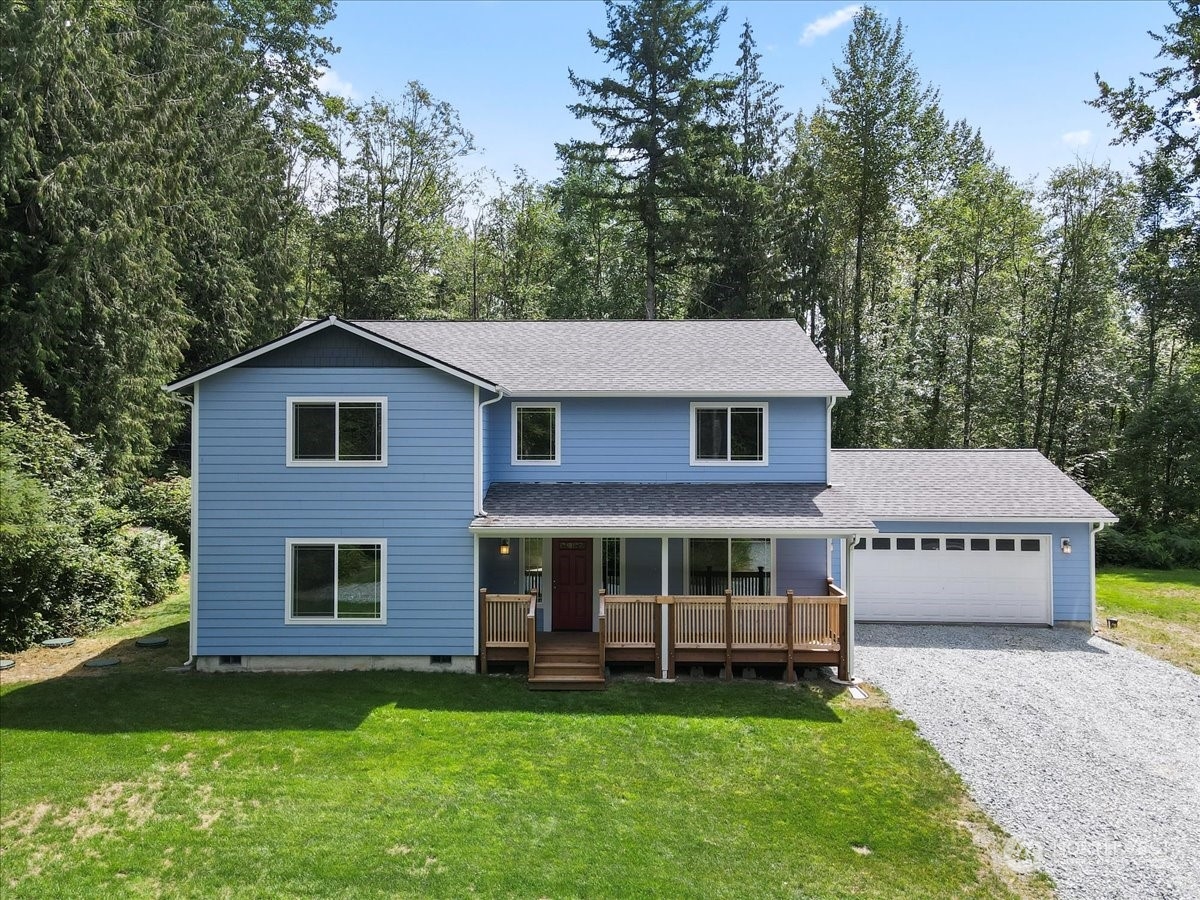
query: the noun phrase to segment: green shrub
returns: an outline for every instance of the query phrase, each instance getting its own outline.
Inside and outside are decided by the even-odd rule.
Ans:
[[[172,474],[163,478],[147,480],[130,499],[130,505],[137,514],[139,523],[163,531],[173,537],[185,554],[190,553],[190,526],[191,504],[190,479],[178,474]]]
[[[139,605],[146,606],[161,602],[170,594],[187,567],[186,560],[172,535],[152,528],[138,528],[122,533],[120,542],[124,557],[134,572],[138,587]]]
[[[0,570],[5,574],[0,586],[0,650],[18,650],[50,636],[84,634],[129,616],[141,597],[137,576],[130,564],[117,553],[88,545],[71,526],[47,521],[0,528]]]
[[[84,634],[129,617],[138,607],[161,601],[169,594],[187,564],[172,535],[156,529],[129,527],[141,514],[118,505],[115,493],[101,476],[98,458],[91,448],[18,388],[0,396],[0,651],[18,650],[47,637]]]
[[[1160,569],[1184,567],[1200,567],[1200,532],[1186,528],[1159,530],[1126,531],[1119,528],[1106,529],[1097,536],[1097,560],[1098,564]]]

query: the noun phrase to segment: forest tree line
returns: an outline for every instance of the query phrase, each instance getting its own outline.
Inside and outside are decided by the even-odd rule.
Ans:
[[[1115,509],[1127,530],[1200,531],[1200,218],[1196,72],[1200,67],[1200,12],[1185,0],[1173,0],[1147,74],[1101,72],[1092,98],[1140,155],[1128,172],[1082,159],[1031,182],[1014,178],[968,121],[951,121],[906,47],[904,27],[865,7],[859,14],[815,110],[784,110],[746,22],[733,71],[716,71],[713,61],[727,13],[707,0],[606,1],[607,26],[579,62],[595,79],[569,71],[582,138],[559,145],[560,174],[549,182],[472,170],[475,138],[454,107],[414,80],[388,96],[357,100],[322,93],[318,82],[336,50],[324,30],[336,12],[328,0],[123,1],[19,0],[0,13],[0,133],[0,392],[21,385],[75,431],[89,436],[117,480],[157,471],[185,419],[160,386],[291,328],[303,317],[474,318],[780,317],[798,319],[853,392],[835,408],[834,446],[1036,447]]]

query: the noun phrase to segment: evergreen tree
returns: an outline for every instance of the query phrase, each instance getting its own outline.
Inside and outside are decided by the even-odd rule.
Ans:
[[[729,138],[727,160],[716,174],[718,210],[713,217],[711,248],[713,268],[695,314],[733,318],[783,316],[792,313],[783,292],[782,246],[790,226],[780,215],[780,150],[788,118],[777,98],[780,85],[764,80],[750,22],[745,22],[740,40],[736,90],[724,113],[724,125]]]
[[[897,241],[901,206],[915,191],[944,132],[935,90],[923,85],[904,45],[904,28],[899,22],[892,28],[869,6],[856,15],[841,65],[835,65],[832,79],[826,82],[828,97],[811,124],[821,145],[821,173],[838,272],[832,313],[827,320],[827,355],[852,390],[852,397],[838,405],[835,440],[842,445],[869,443],[892,428],[877,404],[897,392],[884,390],[879,376],[880,350],[871,343],[894,342],[890,329],[895,327],[892,292],[896,261],[893,251]]]
[[[601,134],[598,141],[574,141],[559,148],[567,160],[595,167],[613,161],[620,188],[597,196],[635,214],[641,226],[644,261],[644,315],[651,320],[662,312],[661,288],[664,276],[679,266],[693,248],[692,226],[697,222],[709,191],[705,177],[720,157],[722,133],[713,120],[733,88],[732,80],[707,74],[727,10],[711,13],[712,0],[635,0],[629,3],[606,0],[607,37],[588,32],[591,45],[619,74],[592,81],[569,72],[570,82],[584,100],[569,107],[577,118],[589,120]]]

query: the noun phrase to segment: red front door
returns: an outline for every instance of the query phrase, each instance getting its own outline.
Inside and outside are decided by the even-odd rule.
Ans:
[[[554,631],[592,631],[592,540],[588,538],[578,539],[553,539],[552,579],[552,627]]]

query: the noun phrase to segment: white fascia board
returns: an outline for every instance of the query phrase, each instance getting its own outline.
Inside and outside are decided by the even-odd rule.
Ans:
[[[507,396],[523,399],[552,398],[626,398],[647,397],[744,399],[748,397],[755,398],[811,398],[846,397],[850,396],[850,391],[798,391],[742,389],[734,390],[707,390],[698,388],[686,390],[664,391],[653,390],[631,391],[606,390],[592,391],[539,390],[535,391],[505,391]]]
[[[403,345],[380,336],[364,328],[331,316],[299,328],[280,338],[237,355],[185,378],[167,385],[163,389],[168,392],[174,392],[214,375],[297,341],[330,327],[336,327],[390,350],[402,354],[469,383],[496,393],[504,393],[500,386]]]
[[[470,532],[480,536],[506,537],[510,538],[548,536],[593,537],[597,536],[616,537],[643,537],[680,538],[703,536],[722,536],[741,535],[757,537],[802,538],[824,539],[835,537],[859,536],[879,534],[877,529],[868,527],[811,530],[807,529],[761,528],[738,526],[723,526],[682,530],[610,526],[601,527],[545,526],[532,526],[510,527],[499,525],[472,525],[468,526]]]
[[[912,516],[898,515],[872,516],[877,525],[890,523],[919,522],[935,523],[940,522],[962,524],[966,523],[989,524],[1012,524],[1016,523],[1047,524],[1059,523],[1066,524],[1088,523],[1097,521],[1116,522],[1118,517],[1100,517],[1094,516],[1062,517],[1008,516],[1004,517],[984,516]]]

